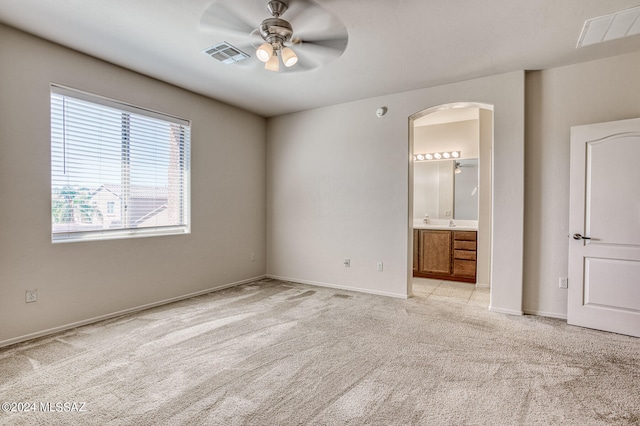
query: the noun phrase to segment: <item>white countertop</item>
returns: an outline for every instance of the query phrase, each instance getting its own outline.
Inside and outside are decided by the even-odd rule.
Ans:
[[[451,227],[448,220],[430,220],[430,224],[426,224],[421,220],[414,220],[413,227],[415,229],[422,229],[445,230],[474,231],[477,231],[478,227],[477,225],[477,221],[467,220],[460,220],[458,221],[454,220],[455,226]]]

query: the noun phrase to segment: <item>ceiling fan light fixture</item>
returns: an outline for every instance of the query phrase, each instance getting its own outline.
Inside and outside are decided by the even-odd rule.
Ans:
[[[283,62],[286,67],[290,67],[294,65],[298,62],[298,58],[296,54],[291,48],[287,47],[286,47],[282,49],[281,53]]]
[[[262,62],[267,63],[273,56],[273,48],[271,44],[267,42],[266,42],[262,44],[261,44],[256,51],[256,55],[258,59]]]
[[[265,63],[265,69],[271,71],[278,72],[279,70],[279,59],[276,53],[277,52],[274,52],[270,59]]]

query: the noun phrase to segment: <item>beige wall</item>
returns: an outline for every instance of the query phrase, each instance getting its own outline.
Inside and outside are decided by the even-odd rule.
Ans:
[[[266,273],[265,232],[266,223],[265,150],[266,120],[257,116],[123,69],[0,25],[0,345],[70,324],[161,301],[262,276]],[[49,89],[50,82],[57,83],[192,120],[191,196],[192,202],[191,235],[61,244],[51,244]],[[25,289],[38,289],[38,302],[25,304]],[[250,262],[250,253],[256,253],[257,261]]]
[[[491,259],[492,211],[492,190],[493,186],[492,177],[492,168],[493,122],[494,112],[480,107],[479,112],[479,185],[480,189],[479,196],[478,228],[477,267],[477,285],[481,287],[486,287],[490,286],[491,280]]]
[[[443,151],[460,150],[462,159],[473,158],[479,158],[479,119],[474,120],[469,120],[423,126],[416,126],[414,129],[414,153],[423,153]]]
[[[2,26],[0,26],[0,200],[0,344],[93,318],[261,276],[267,271],[265,226],[268,234],[268,274],[297,280],[403,297],[407,293],[408,267],[409,177],[408,117],[423,109],[450,102],[482,102],[495,106],[494,193],[494,243],[492,309],[516,314],[523,307],[526,312],[561,317],[566,316],[566,290],[558,289],[558,277],[567,275],[569,129],[573,125],[640,117],[640,53],[526,74],[526,145],[523,152],[525,80],[520,72],[355,102],[270,119],[266,127],[264,119]],[[49,84],[53,82],[192,119],[192,235],[52,245],[50,241]],[[38,303],[24,304],[24,290],[38,288]],[[389,113],[381,119],[374,116],[377,106],[388,105]],[[523,175],[526,186],[524,205],[520,201]],[[342,260],[352,258],[352,268],[343,268]],[[382,274],[374,269],[381,260],[386,265]],[[249,262],[250,253],[257,253],[257,262]],[[521,229],[524,215],[524,253]]]
[[[454,102],[475,102],[493,105],[495,109],[494,186],[494,260],[491,308],[497,312],[522,313],[522,278],[524,154],[524,73],[517,72],[486,78],[321,108],[268,119],[267,154],[268,208],[268,275],[299,281],[402,297],[406,297],[411,274],[409,254],[412,250],[409,231],[412,214],[410,172],[409,117],[425,109]],[[389,112],[381,118],[376,118],[375,111],[379,106],[388,106]],[[377,262],[384,262],[384,272],[375,271]],[[345,268],[342,261],[351,258],[351,268]]]
[[[567,276],[569,234],[576,231],[569,229],[569,166],[570,126],[640,117],[640,52],[627,55],[542,71],[528,73],[526,79],[526,122],[525,273],[524,308],[526,312],[562,318],[566,317],[567,290],[558,288],[558,278]],[[615,211],[611,218],[615,221]]]

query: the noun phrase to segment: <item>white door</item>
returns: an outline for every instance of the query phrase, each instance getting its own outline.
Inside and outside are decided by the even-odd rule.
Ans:
[[[640,118],[606,123],[571,127],[569,272],[568,291],[568,323],[580,326],[640,337]]]

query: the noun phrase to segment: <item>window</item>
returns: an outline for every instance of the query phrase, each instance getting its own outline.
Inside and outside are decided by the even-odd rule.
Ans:
[[[188,121],[58,86],[51,86],[51,148],[52,238],[53,242],[119,238],[189,233],[189,193],[190,125]]]

